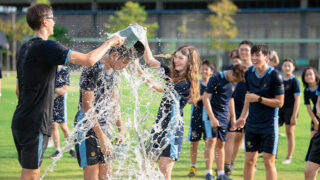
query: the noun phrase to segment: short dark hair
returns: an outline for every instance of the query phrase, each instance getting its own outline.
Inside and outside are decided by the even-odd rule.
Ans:
[[[316,81],[317,85],[320,79],[318,71],[313,67],[309,66],[310,67],[307,67],[304,69],[302,73],[302,77],[301,77],[304,87],[309,87],[307,82],[306,82],[304,77],[306,73],[306,71],[310,69],[313,70],[313,71],[315,75],[315,76]]]
[[[294,62],[294,60],[290,58],[287,58],[283,60],[282,64],[286,63],[284,62],[289,62],[293,64],[294,65],[295,65]]]
[[[204,59],[203,61],[202,59],[201,65],[207,65],[213,72],[214,70],[215,69],[213,64],[212,61],[208,60],[209,59]]]
[[[229,56],[230,59],[234,58],[238,56],[239,56],[239,50],[238,49],[234,49],[230,51]],[[236,53],[236,56],[233,56],[234,53]]]
[[[263,55],[268,56],[266,55],[270,55],[270,50],[268,46],[269,45],[263,44],[256,44],[252,46],[251,51],[251,55],[255,53],[257,53],[261,51]]]
[[[127,45],[124,44],[120,46],[115,46],[111,47],[108,54],[110,55],[111,53],[116,52],[118,57],[116,58],[118,59],[123,58],[127,58],[131,60],[133,60],[137,57],[137,53],[134,48],[134,47],[129,48]]]
[[[253,45],[253,43],[249,40],[244,40],[240,42],[239,47],[244,44],[245,44],[250,46],[250,49]]]
[[[233,66],[232,69],[233,74],[232,74],[233,76],[238,78],[242,80],[243,82],[245,78],[245,73],[247,70],[248,69],[247,66],[241,64],[237,64]]]
[[[28,8],[26,16],[27,22],[31,29],[36,30],[40,29],[41,25],[41,23],[42,19],[49,16],[49,13],[52,13],[52,7],[45,4],[36,4]]]

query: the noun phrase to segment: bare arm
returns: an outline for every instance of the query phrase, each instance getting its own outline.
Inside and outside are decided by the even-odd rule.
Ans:
[[[118,46],[122,45],[125,39],[124,37],[116,36],[111,39],[105,42],[99,47],[86,54],[74,51],[71,52],[69,56],[69,62],[72,63],[85,66],[92,66],[105,55],[106,52],[113,46]]]
[[[101,150],[103,153],[108,154],[110,153],[111,143],[111,142],[106,136],[103,132],[98,121],[96,115],[93,120],[95,121],[95,124],[93,128],[92,128],[94,131],[99,141]],[[93,107],[94,91],[90,91],[82,90],[82,106],[85,113],[90,109]]]
[[[217,127],[219,126],[219,122],[215,117],[212,110],[212,106],[211,106],[209,98],[210,98],[211,94],[210,94],[206,92],[204,92],[202,99],[204,105],[210,120],[212,128],[213,127]]]
[[[276,95],[275,98],[271,98],[261,97],[262,99],[261,103],[267,106],[274,108],[281,108],[283,106],[284,100],[284,95]],[[260,96],[256,94],[252,93],[248,93],[246,94],[246,98],[250,104],[250,102],[258,102],[258,100]]]
[[[231,125],[231,129],[235,129],[232,127],[235,125],[236,121],[235,109],[234,98],[231,98],[230,100],[229,109],[230,119]]]
[[[114,105],[113,110],[114,108],[113,114],[114,114],[118,117],[114,117],[117,118],[116,123],[117,129],[118,127],[118,133],[119,131],[117,138],[115,142],[117,144],[122,143],[124,140],[124,129],[122,125],[121,110],[119,102],[118,104],[118,99],[117,88],[113,88],[112,95],[112,100],[114,103]]]
[[[320,117],[320,96],[318,96],[317,99],[316,108],[317,116]]]
[[[247,116],[248,118],[249,108],[249,104],[250,104],[247,99],[246,97],[245,100],[243,108],[240,116],[236,123],[236,127],[241,128],[243,128],[246,122]],[[247,94],[249,93],[248,91]]]
[[[311,106],[309,105],[311,104],[308,104],[306,105],[308,113],[312,120],[315,125],[315,127],[318,127],[319,123],[317,119],[317,118],[312,110]],[[315,130],[317,130],[316,128]]]
[[[294,95],[295,101],[293,111],[292,116],[290,121],[291,125],[296,125],[297,118],[299,110],[300,102],[300,95],[296,95],[295,97]]]
[[[145,47],[144,59],[147,64],[154,68],[160,68],[161,65],[159,61],[154,58],[151,50],[150,49],[148,42],[148,41],[146,38]]]

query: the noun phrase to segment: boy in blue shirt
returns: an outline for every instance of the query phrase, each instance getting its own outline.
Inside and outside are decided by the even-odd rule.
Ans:
[[[212,170],[213,156],[214,148],[215,146],[216,154],[217,174],[219,180],[227,180],[231,179],[225,174],[224,169],[224,161],[225,153],[224,149],[225,143],[227,139],[228,125],[228,120],[229,102],[231,98],[232,94],[232,83],[240,82],[244,80],[244,73],[247,69],[246,67],[240,64],[236,64],[238,65],[233,66],[231,70],[221,72],[213,74],[209,81],[206,89],[203,95],[202,101],[205,107],[207,113],[203,114],[204,127],[206,132],[205,137],[206,137],[205,144],[206,173],[206,180],[210,180],[213,179]],[[232,121],[232,125],[236,124]]]
[[[243,109],[240,117],[237,122],[237,127],[242,127],[246,124],[245,133],[245,156],[244,179],[249,180],[254,180],[254,166],[256,163],[258,155],[258,151],[263,152],[263,158],[266,170],[266,179],[270,180],[272,179],[277,180],[277,174],[275,166],[275,156],[277,152],[278,142],[278,108],[282,107],[284,102],[284,90],[282,78],[278,71],[268,65],[270,51],[267,45],[263,44],[256,44],[251,49],[252,65],[245,74],[247,88],[247,92]]]

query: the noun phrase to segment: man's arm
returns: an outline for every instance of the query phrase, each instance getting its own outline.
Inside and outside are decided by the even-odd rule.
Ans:
[[[147,38],[146,39],[145,44],[145,48],[144,59],[147,64],[154,68],[160,68],[161,65],[159,61],[154,58],[151,50],[150,49]]]
[[[240,116],[236,122],[236,127],[241,128],[243,128],[246,122],[247,116],[248,118],[249,108],[249,104],[250,104],[247,99],[247,97],[245,97],[244,105]],[[249,93],[248,91],[247,94]]]
[[[116,36],[110,39],[105,42],[99,47],[86,54],[74,51],[72,51],[69,55],[69,62],[72,63],[85,66],[92,66],[105,55],[108,50],[113,46],[119,46],[123,44],[126,37]]]
[[[103,132],[98,121],[96,115],[93,120],[95,121],[95,124],[93,128],[92,128],[94,131],[98,139],[100,144],[100,148],[103,153],[108,155],[111,153],[111,149],[112,147],[111,142]],[[90,109],[93,108],[94,91],[91,91],[81,90],[82,92],[82,106],[85,113]]]
[[[234,130],[235,128],[234,129],[236,121],[235,109],[234,98],[231,98],[230,101],[229,107],[229,111],[231,126],[231,130]]]
[[[213,127],[217,127],[219,126],[219,122],[215,117],[212,110],[212,106],[211,106],[209,98],[210,98],[211,94],[210,94],[206,92],[204,92],[202,99],[204,105],[210,120],[212,128]]]
[[[283,94],[279,95],[276,95],[275,98],[269,98],[263,97],[253,93],[247,93],[246,96],[246,98],[249,103],[254,102],[258,102],[259,97],[263,98],[262,99],[262,101],[260,103],[273,108],[281,108],[283,106],[284,102],[284,96]]]

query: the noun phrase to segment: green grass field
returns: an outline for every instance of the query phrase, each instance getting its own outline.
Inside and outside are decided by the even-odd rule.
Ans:
[[[17,159],[17,155],[11,132],[11,123],[12,117],[17,101],[15,94],[16,75],[14,73],[3,77],[2,82],[2,97],[0,97],[0,179],[4,179],[6,180],[19,178],[21,168]],[[286,157],[287,148],[286,137],[281,135],[279,138],[279,152],[276,164],[278,174],[278,179],[287,180],[296,180],[304,179],[304,169],[305,165],[304,158],[309,144],[310,136],[310,117],[308,116],[306,108],[303,104],[303,97],[302,95],[298,123],[295,130],[296,140],[296,146],[291,165],[282,165],[281,163]],[[45,179],[83,179],[82,170],[78,165],[76,159],[69,156],[66,152],[64,156],[57,164],[54,171],[48,174]],[[188,104],[184,109],[185,130],[183,148],[179,159],[175,164],[173,171],[172,179],[188,179],[187,174],[190,166],[189,149],[190,142],[186,141],[189,127],[190,107]],[[68,124],[71,129],[73,126],[73,120],[77,110],[78,94],[78,83],[79,75],[74,75],[72,78],[72,85],[69,92],[68,101]],[[235,163],[235,170],[233,173],[232,177],[236,179],[243,179],[244,153],[240,149],[238,157]],[[205,171],[205,167],[203,157],[204,146],[203,141],[199,144],[198,167],[198,171],[197,176],[191,179],[204,179]],[[257,164],[258,170],[255,174],[255,179],[265,179],[265,175],[264,166],[260,157]],[[48,148],[44,156],[43,162],[41,167],[42,171],[53,161],[47,157],[54,152],[54,148]],[[155,117],[159,104],[159,98],[161,94],[153,93],[155,97],[149,110]],[[122,99],[122,106],[129,106],[125,104],[127,96],[123,94]],[[126,112],[126,108],[122,108],[122,111],[130,117],[130,112]],[[279,132],[285,134],[284,126],[282,127]],[[149,118],[149,122],[151,125],[154,119]],[[122,92],[128,91],[125,88]],[[143,95],[143,91],[138,94]]]

